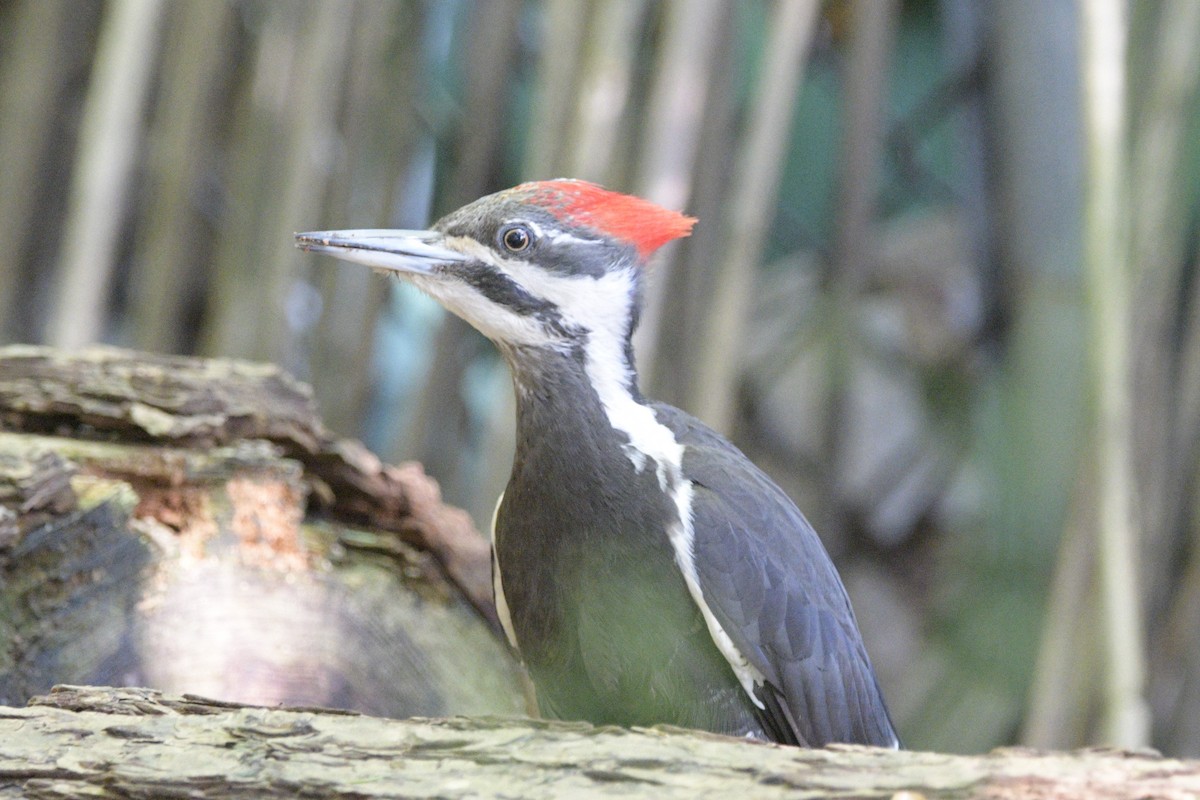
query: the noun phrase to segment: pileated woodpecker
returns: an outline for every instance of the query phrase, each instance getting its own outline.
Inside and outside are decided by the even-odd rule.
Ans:
[[[638,319],[643,269],[657,247],[690,233],[695,220],[647,201],[576,180],[530,182],[480,199],[442,218],[428,231],[354,230],[297,234],[298,247],[359,263],[410,281],[494,341],[512,371],[517,401],[517,446],[511,476],[494,515],[493,579],[496,605],[507,638],[527,666],[546,716],[627,725],[666,723],[807,746],[848,742],[897,747],[897,739],[842,583],[812,527],[784,492],[727,440],[684,412],[640,395],[630,341]]]

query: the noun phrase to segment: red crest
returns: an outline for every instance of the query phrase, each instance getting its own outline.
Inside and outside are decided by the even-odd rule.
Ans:
[[[557,179],[522,184],[510,191],[525,195],[529,202],[545,209],[564,222],[590,228],[600,233],[634,245],[643,260],[669,241],[689,235],[696,219],[638,197],[611,191],[593,183],[572,179]]]

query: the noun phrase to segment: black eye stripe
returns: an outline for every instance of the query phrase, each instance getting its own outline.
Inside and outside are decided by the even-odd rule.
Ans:
[[[562,322],[557,305],[532,295],[511,278],[482,263],[473,263],[456,270],[456,275],[480,292],[485,298],[514,312],[526,316],[533,316],[556,326]]]

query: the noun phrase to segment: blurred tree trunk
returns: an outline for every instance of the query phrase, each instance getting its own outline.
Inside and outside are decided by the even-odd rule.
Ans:
[[[712,301],[701,336],[702,356],[697,367],[696,388],[690,406],[701,419],[720,431],[731,432],[744,360],[743,328],[759,271],[766,235],[772,222],[794,115],[820,3],[794,0],[778,4],[768,26],[768,43],[760,62],[756,94],[749,107],[746,129],[737,148],[721,259],[713,279]],[[876,0],[872,0],[872,6],[888,11]]]
[[[622,184],[621,146],[623,142],[621,127],[633,87],[632,82],[641,26],[645,24],[648,12],[645,0],[608,0],[592,3],[590,24],[586,28],[589,34],[583,46],[578,84],[567,125],[566,141],[570,147],[563,155],[563,165],[542,173],[528,172],[529,177],[570,176],[612,186]]]
[[[1181,542],[1189,536],[1187,494],[1196,479],[1197,455],[1191,448],[1197,435],[1197,396],[1187,388],[1198,372],[1187,348],[1200,325],[1200,314],[1187,297],[1194,235],[1189,230],[1191,193],[1185,184],[1189,139],[1200,98],[1200,49],[1193,46],[1200,33],[1200,5],[1186,0],[1134,5],[1130,85],[1140,88],[1130,95],[1130,162],[1131,278],[1135,283],[1135,353],[1131,365],[1138,412],[1135,418],[1140,509],[1146,546],[1145,569],[1149,618],[1157,619],[1169,604],[1171,563]]]
[[[5,222],[0,228],[0,312],[0,341],[24,338],[30,335],[20,324],[25,316],[19,307],[27,293],[21,291],[23,280],[22,268],[31,235],[51,236],[54,232],[35,225],[35,212],[40,196],[37,178],[58,109],[58,102],[72,62],[61,53],[74,4],[69,0],[11,3],[9,29],[3,35],[0,80],[0,216]]]
[[[857,298],[876,267],[879,255],[878,208],[887,124],[888,81],[900,6],[898,0],[855,0],[850,5],[851,40],[844,77],[844,104],[841,116],[842,146],[837,176],[836,223],[829,277],[827,372],[829,385],[823,422],[825,498],[830,510],[827,535],[835,539],[845,536],[847,521],[843,518],[840,491],[847,437],[846,410],[851,361],[857,348],[854,319]]]
[[[61,257],[47,340],[59,347],[75,347],[100,339],[106,321],[119,233],[126,218],[124,211],[135,170],[135,158],[142,135],[141,113],[153,62],[158,54],[158,29],[165,6],[161,0],[112,0],[105,16],[83,117],[61,247]]]
[[[996,246],[1003,272],[990,288],[1004,292],[1010,310],[998,318],[1011,320],[996,361],[974,387],[971,471],[981,483],[977,523],[950,536],[940,548],[947,572],[957,577],[938,604],[942,633],[936,638],[925,703],[912,722],[923,735],[910,746],[972,750],[1006,738],[1020,725],[1034,664],[1050,563],[1063,530],[1083,442],[1084,319],[1079,290],[1082,157],[1079,109],[1078,19],[1071,0],[1021,0],[993,5],[984,58],[992,136],[988,144],[995,178]],[[1029,696],[1026,716],[1034,715],[1071,695],[1060,686],[1061,696]],[[1070,648],[1073,677],[1082,678],[1087,668],[1078,660],[1087,648]]]
[[[1200,280],[1196,255],[1194,170],[1188,168],[1196,156],[1196,123],[1200,102],[1200,50],[1194,46],[1200,31],[1200,5],[1184,0],[1133,4],[1130,49],[1130,135],[1129,175],[1134,336],[1131,364],[1134,399],[1134,438],[1139,520],[1143,538],[1141,565],[1150,644],[1150,681],[1156,745],[1173,751],[1200,754],[1200,640],[1195,621],[1200,615],[1200,550],[1196,488],[1200,473]]]
[[[720,43],[719,30],[728,17],[723,0],[674,0],[662,5],[662,30],[642,128],[634,192],[673,210],[686,209],[692,195],[692,177],[705,112],[706,88],[712,79]],[[632,337],[643,387],[654,386],[659,365],[679,357],[673,347],[660,341],[659,333],[668,300],[665,291],[681,248],[668,244],[656,258],[656,268],[645,283],[639,328]]]
[[[1193,552],[1195,507],[1188,498],[1196,480],[1200,435],[1200,350],[1198,303],[1187,287],[1195,287],[1186,221],[1192,193],[1187,185],[1187,132],[1193,128],[1200,64],[1193,43],[1200,30],[1200,10],[1193,3],[1136,3],[1129,41],[1129,106],[1120,126],[1131,142],[1114,156],[1118,169],[1128,169],[1128,198],[1115,228],[1125,242],[1108,243],[1126,253],[1130,263],[1117,273],[1135,292],[1124,346],[1134,348],[1124,380],[1135,410],[1130,422],[1132,473],[1137,551],[1119,570],[1138,570],[1122,579],[1134,583],[1124,638],[1136,637],[1143,615],[1149,620],[1151,687],[1156,745],[1178,752],[1200,752],[1200,693],[1189,687],[1200,686],[1199,641],[1193,632],[1200,591],[1194,556],[1190,564],[1180,562],[1179,553]],[[1112,641],[1112,632],[1103,638],[1097,624],[1080,625],[1070,609],[1096,606],[1096,555],[1064,541],[1050,616],[1059,620],[1060,643],[1049,626],[1044,637],[1042,683],[1031,704],[1031,743],[1047,745],[1074,745],[1097,739],[1087,728],[1087,712],[1099,705],[1101,675],[1081,675],[1077,664],[1094,662],[1069,651],[1082,648],[1099,654],[1099,643],[1118,648],[1115,659],[1139,658],[1145,647]],[[1125,708],[1133,731],[1139,726],[1138,672],[1146,668],[1137,662],[1126,667]],[[1105,488],[1087,493],[1088,506],[1106,507]],[[1097,527],[1105,523],[1088,507],[1077,514]],[[1109,709],[1110,727],[1103,735],[1113,740],[1121,733],[1110,729],[1114,712]]]
[[[576,105],[583,63],[580,54],[586,49],[589,12],[594,6],[589,0],[546,0],[539,38],[542,47],[533,88],[534,96],[522,169],[523,179],[542,180],[570,176],[557,173],[568,163],[569,143],[567,132]]]
[[[994,345],[1005,316],[1005,289],[996,250],[996,198],[992,190],[989,157],[989,130],[984,91],[984,60],[987,50],[987,33],[990,7],[971,0],[941,0],[941,21],[946,33],[947,58],[955,75],[977,89],[963,98],[955,120],[955,133],[958,152],[957,165],[960,171],[959,186],[962,214],[969,232],[975,262],[979,268],[983,305],[980,328],[989,339],[983,344]]]
[[[337,3],[265,4],[252,74],[243,87],[233,138],[228,196],[219,225],[213,278],[202,337],[201,352],[277,361],[303,375],[307,369],[295,348],[315,322],[318,312],[315,291],[295,277],[296,254],[291,245],[294,231],[305,220],[316,220],[323,205],[327,174],[335,150],[337,113],[342,101],[345,71],[352,49],[349,38],[352,16]]]
[[[679,242],[667,257],[656,264],[649,279],[658,283],[664,300],[655,338],[664,346],[648,374],[642,374],[642,389],[650,396],[694,413],[696,371],[705,354],[702,332],[715,299],[712,283],[724,252],[726,215],[732,212],[728,190],[733,182],[734,166],[729,154],[737,149],[738,124],[743,110],[737,83],[737,68],[744,51],[744,40],[751,25],[749,4],[726,4],[718,23],[718,41],[714,49],[703,121],[695,162],[692,195],[685,212],[699,220],[689,237]]]
[[[338,112],[345,152],[333,173],[325,216],[295,223],[299,227],[328,229],[405,227],[394,220],[399,176],[409,168],[423,133],[422,121],[408,110],[420,106],[423,40],[406,32],[425,29],[429,18],[420,4],[372,0],[354,5],[353,44],[345,100]],[[351,268],[330,259],[307,258],[312,284],[320,291],[323,312],[313,334],[310,360],[316,396],[329,427],[346,435],[359,435],[371,388],[375,334],[392,285],[368,270]]]

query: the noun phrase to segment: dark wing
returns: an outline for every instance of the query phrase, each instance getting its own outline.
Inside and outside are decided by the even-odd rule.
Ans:
[[[728,441],[678,409],[655,404],[656,415],[686,447],[683,459],[684,476],[693,482],[694,560],[703,597],[738,650],[766,679],[758,692],[765,727],[780,740],[811,746],[840,741],[898,747],[898,741],[860,635],[845,589],[815,531],[783,491]]]

